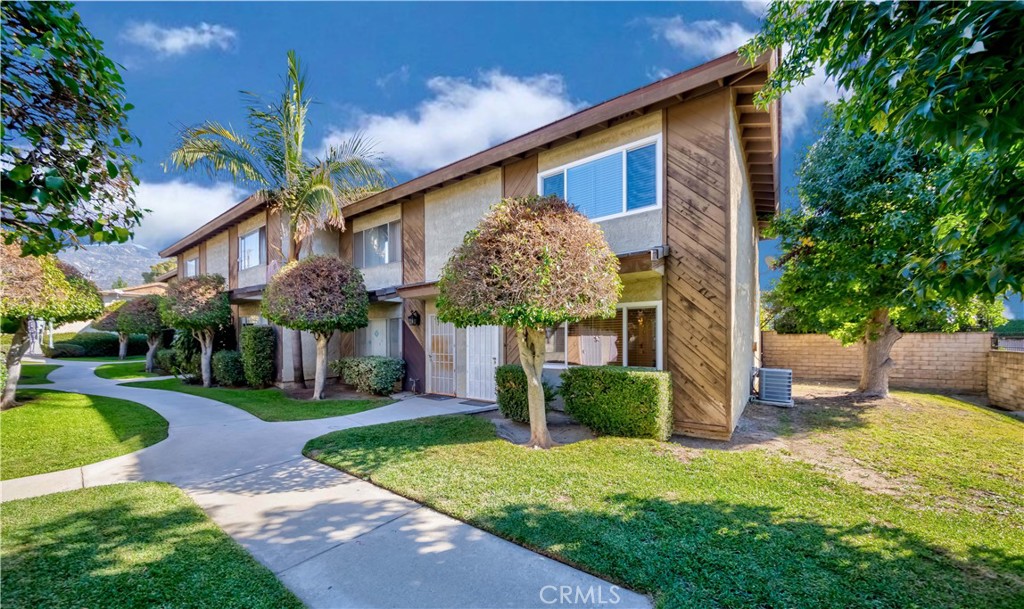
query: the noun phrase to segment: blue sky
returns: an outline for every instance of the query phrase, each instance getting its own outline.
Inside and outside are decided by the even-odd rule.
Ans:
[[[178,127],[210,119],[244,127],[242,89],[274,97],[281,89],[287,49],[296,49],[309,74],[309,92],[318,102],[311,113],[306,147],[314,154],[330,141],[361,130],[378,143],[379,151],[391,159],[393,175],[404,180],[564,116],[733,50],[756,30],[762,3],[447,3],[86,3],[77,6],[86,26],[105,43],[108,55],[123,65],[129,100],[136,106],[129,124],[143,142],[138,200],[154,212],[137,232],[136,242],[158,250],[237,202],[244,194],[223,177],[165,172],[162,166],[174,144]],[[784,99],[782,182],[784,203],[792,201],[793,171],[812,137],[825,100],[835,99],[835,88],[818,78]]]

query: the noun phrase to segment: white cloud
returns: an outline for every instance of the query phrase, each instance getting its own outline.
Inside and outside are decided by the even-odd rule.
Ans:
[[[547,74],[519,78],[495,70],[481,74],[476,80],[448,77],[435,77],[426,82],[432,94],[411,111],[388,115],[365,113],[357,116],[352,124],[340,129],[334,129],[324,138],[322,148],[339,143],[359,132],[375,143],[378,150],[390,160],[396,168],[412,173],[426,172],[474,153],[570,114],[582,106],[570,100],[562,76]]]
[[[208,187],[175,179],[168,182],[142,182],[135,190],[138,207],[151,210],[145,215],[140,226],[135,230],[134,242],[154,250],[162,249],[181,238],[242,200],[246,194],[231,183],[218,183]]]
[[[782,97],[782,120],[783,136],[792,137],[794,133],[805,127],[812,118],[820,113],[825,103],[832,103],[840,99],[841,93],[836,84],[827,78],[822,68],[817,68],[812,75],[801,84]]]
[[[753,36],[754,32],[735,22],[721,22],[717,20],[702,20],[689,22],[678,16],[669,18],[649,19],[648,23],[653,29],[656,38],[663,39],[672,46],[686,53],[706,59],[722,56],[736,50]]]
[[[771,1],[772,0],[744,0],[742,3],[745,9],[752,14],[760,18],[764,15]]]
[[[378,78],[375,81],[378,88],[386,89],[393,84],[403,84],[409,81],[410,69],[408,65],[402,65],[401,67]]]
[[[122,34],[122,38],[129,42],[152,50],[163,56],[183,55],[194,50],[217,48],[224,50],[231,48],[237,38],[237,31],[221,25],[202,22],[196,26],[164,27],[151,22],[130,23]]]

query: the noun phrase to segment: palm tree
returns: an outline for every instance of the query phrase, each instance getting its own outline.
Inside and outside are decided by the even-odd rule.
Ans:
[[[305,96],[306,76],[294,51],[289,51],[285,92],[277,103],[265,104],[258,95],[243,92],[250,101],[247,108],[248,135],[240,134],[228,126],[212,121],[184,129],[177,147],[170,155],[171,166],[186,170],[203,169],[210,175],[228,173],[238,185],[253,189],[253,196],[280,210],[289,217],[289,262],[298,260],[308,239],[317,229],[332,228],[344,230],[343,206],[384,188],[390,181],[382,160],[368,141],[358,135],[326,151],[323,158],[309,158],[304,153],[303,146],[310,100]],[[294,380],[305,387],[300,331],[289,331],[292,347]]]

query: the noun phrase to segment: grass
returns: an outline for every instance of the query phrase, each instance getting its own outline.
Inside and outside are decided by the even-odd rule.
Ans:
[[[101,378],[115,380],[133,379],[157,376],[157,373],[145,372],[145,360],[137,362],[104,364],[95,369],[95,375]]]
[[[542,451],[528,450],[499,439],[490,421],[468,416],[437,417],[340,431],[309,441],[305,454],[499,535],[654,597],[659,607],[893,607],[1020,607],[1024,594],[1024,472],[1020,467],[1022,423],[953,399],[921,394],[902,394],[892,408],[800,407],[818,416],[799,431],[788,421],[789,433],[905,482],[906,493],[880,493],[785,452],[766,448],[720,450],[653,441],[605,437]]]
[[[124,384],[125,386],[176,391],[219,401],[244,410],[265,421],[275,422],[317,419],[353,414],[393,403],[390,398],[350,399],[329,399],[317,401],[296,399],[288,397],[278,388],[261,389],[213,387],[208,389],[198,385],[185,384],[178,379],[167,379],[154,381],[143,381]]]
[[[212,522],[199,507],[180,490],[168,484],[147,482],[110,485],[3,503],[1,514],[3,570],[0,574],[5,608],[68,607],[103,607],[107,609],[125,609],[137,607],[189,607],[199,609],[220,609],[228,606],[255,609],[301,608],[302,604],[266,569]]]
[[[47,378],[49,373],[61,367],[60,365],[40,364],[22,364],[21,373],[18,383],[20,385],[29,385],[50,384],[54,383]]]
[[[64,360],[87,362],[123,362],[121,363],[145,361],[145,355],[139,355],[135,356],[127,356],[123,361],[116,356],[92,356],[70,357],[58,358]]]
[[[168,422],[154,411],[138,403],[112,398],[45,390],[18,391],[17,400],[24,404],[0,413],[0,479],[4,480],[77,467],[132,452],[165,439],[168,432]]]

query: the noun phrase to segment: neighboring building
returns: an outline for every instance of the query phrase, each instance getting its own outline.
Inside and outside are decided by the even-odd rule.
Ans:
[[[345,207],[347,231],[317,233],[312,250],[343,256],[362,270],[371,300],[369,328],[331,340],[331,357],[352,354],[392,355],[406,359],[408,387],[419,391],[493,400],[495,366],[518,361],[517,345],[510,331],[496,327],[457,329],[436,319],[436,282],[445,261],[466,232],[503,196],[561,195],[600,225],[620,261],[624,290],[617,317],[548,329],[548,362],[551,381],[568,365],[644,365],[672,371],[676,432],[712,438],[729,438],[750,396],[752,370],[759,360],[757,265],[759,229],[778,209],[779,104],[761,112],[751,101],[777,60],[768,54],[751,67],[734,53],[590,108]],[[161,256],[177,256],[181,274],[222,273],[226,278],[238,323],[259,323],[258,302],[264,283],[287,257],[286,218],[249,198],[164,251]],[[281,383],[291,382],[289,365],[279,366]],[[312,373],[313,343],[307,340],[306,365]],[[289,344],[282,344],[278,351],[282,362],[290,361]]]
[[[113,288],[100,291],[104,305],[108,305],[114,302],[130,300],[149,295],[163,295],[166,293],[167,285],[163,280],[154,282],[121,288]]]

